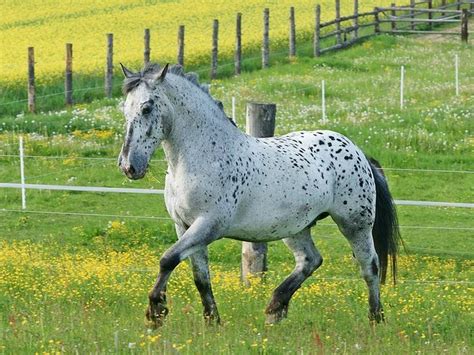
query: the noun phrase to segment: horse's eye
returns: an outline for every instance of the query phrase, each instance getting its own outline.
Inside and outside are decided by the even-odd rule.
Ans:
[[[142,110],[142,114],[145,115],[149,115],[147,114],[151,113],[152,109],[152,106],[148,105],[147,105],[143,107]]]

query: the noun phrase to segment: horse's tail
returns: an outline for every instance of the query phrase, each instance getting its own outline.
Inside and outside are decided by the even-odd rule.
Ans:
[[[379,257],[381,282],[385,283],[389,259],[391,259],[391,265],[394,285],[396,283],[397,261],[397,255],[399,250],[399,246],[402,241],[400,235],[396,208],[387,184],[383,171],[377,161],[373,159],[369,159],[376,187],[376,206],[375,221],[372,232],[376,251]]]

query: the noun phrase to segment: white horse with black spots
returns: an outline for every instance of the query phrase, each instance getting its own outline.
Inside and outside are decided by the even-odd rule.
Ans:
[[[310,229],[318,220],[330,215],[350,244],[369,290],[369,318],[378,322],[383,320],[379,286],[385,279],[389,255],[391,256],[394,276],[399,238],[396,213],[385,179],[368,160],[359,148],[341,134],[329,131],[297,132],[275,138],[255,138],[242,133],[225,114],[221,103],[213,99],[204,86],[199,85],[196,74],[185,74],[180,66],[160,68],[151,64],[136,74],[123,67],[124,81],[126,129],[124,142],[119,158],[119,166],[129,179],[140,179],[145,175],[151,157],[158,146],[162,144],[168,165],[165,190],[166,207],[175,223],[178,241],[163,254],[156,283],[149,295],[148,319],[159,325],[168,312],[166,305],[166,286],[171,273],[182,260],[190,258],[196,286],[201,296],[206,319],[220,321],[210,282],[207,245],[223,237],[252,242],[267,242],[281,239],[294,254],[296,265],[294,270],[275,290],[266,309],[267,322],[277,322],[286,316],[290,299],[303,282],[320,266],[323,260],[310,235]]]

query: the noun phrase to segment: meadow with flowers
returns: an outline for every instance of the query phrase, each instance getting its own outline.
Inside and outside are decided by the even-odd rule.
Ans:
[[[220,46],[222,57],[232,58],[235,44],[235,16],[239,11],[243,15],[243,47],[247,48],[260,47],[263,22],[263,9],[268,6],[271,11],[271,37],[274,46],[287,41],[289,8],[294,5],[298,21],[298,33],[301,39],[307,37],[313,32],[315,2],[306,0],[289,0],[269,1],[256,0],[241,2],[200,0],[196,1],[170,0],[166,1],[148,0],[120,0],[67,2],[29,0],[20,2],[14,1],[7,1],[2,4],[2,16],[0,20],[0,32],[3,38],[4,55],[0,57],[0,77],[2,82],[23,81],[25,77],[26,48],[33,45],[37,51],[36,56],[38,76],[50,80],[61,76],[64,70],[64,44],[70,42],[74,44],[75,70],[84,74],[102,74],[105,63],[105,55],[106,33],[113,33],[115,37],[114,54],[124,63],[141,63],[141,57],[136,55],[143,52],[143,30],[149,28],[152,35],[152,59],[174,62],[177,54],[176,39],[179,25],[186,25],[186,61],[189,65],[202,64],[204,57],[209,64],[211,49],[212,22],[215,18],[220,20]],[[323,0],[318,2],[322,7],[322,21],[334,19],[334,0]],[[391,1],[385,0],[360,1],[360,11],[370,11],[376,6],[389,5]],[[341,0],[341,10],[342,14],[351,14],[353,10],[353,0]],[[183,16],[183,10],[190,7],[194,9]]]
[[[175,240],[174,228],[165,211],[162,196],[27,190],[27,212],[21,212],[20,190],[2,189],[0,195],[0,353],[146,353],[150,354],[203,353],[255,354],[334,353],[472,353],[474,262],[473,217],[469,208],[398,206],[399,219],[406,249],[401,252],[398,283],[384,285],[382,292],[387,323],[374,327],[367,322],[366,287],[351,256],[350,248],[331,220],[323,220],[313,230],[314,239],[324,258],[324,263],[296,294],[290,306],[289,318],[276,326],[265,326],[263,311],[274,287],[293,269],[293,258],[281,242],[269,243],[269,271],[264,281],[253,279],[250,288],[239,283],[240,242],[223,239],[210,246],[212,284],[223,323],[209,327],[204,324],[199,296],[194,286],[189,265],[184,261],[171,277],[168,290],[170,313],[162,329],[151,329],[144,318],[148,292],[156,276],[159,257]],[[472,202],[474,179],[473,130],[474,113],[474,52],[471,44],[464,45],[452,40],[431,42],[421,37],[393,37],[381,36],[350,49],[316,59],[302,58],[270,68],[212,82],[211,93],[222,101],[229,116],[232,96],[237,97],[237,125],[244,130],[246,101],[277,102],[277,135],[297,130],[330,129],[341,132],[382,163],[395,199],[407,200]],[[25,114],[0,116],[0,182],[19,182],[18,135],[24,135],[26,183],[120,187],[163,188],[166,165],[161,149],[157,151],[145,179],[130,182],[117,170],[116,161],[123,135],[122,98],[116,98],[33,115]],[[400,64],[406,67],[406,109],[399,110],[398,79]],[[453,60],[455,53],[460,57],[461,95],[454,95]],[[321,79],[326,79],[328,122],[321,121]]]
[[[235,44],[235,22],[237,13],[242,13],[242,43],[244,63],[243,70],[259,68],[259,56],[262,37],[264,7],[270,8],[270,47],[272,60],[286,56],[288,51],[288,19],[290,6],[294,6],[296,14],[296,30],[299,53],[311,51],[314,22],[315,3],[308,0],[294,0],[270,1],[254,0],[246,2],[190,0],[135,0],[79,1],[45,1],[31,0],[18,2],[9,0],[1,3],[0,32],[3,53],[0,57],[0,112],[16,113],[27,109],[24,100],[27,96],[25,88],[27,81],[27,47],[35,47],[35,66],[38,106],[40,110],[56,109],[63,106],[65,58],[65,43],[73,43],[74,102],[87,102],[104,96],[104,76],[106,61],[106,33],[114,33],[113,47],[115,68],[114,94],[119,95],[121,73],[117,63],[121,62],[129,66],[142,66],[143,60],[144,28],[151,29],[151,61],[176,62],[177,48],[177,34],[179,25],[185,25],[185,67],[190,68],[205,67],[207,75],[210,62],[213,19],[219,19],[219,72],[221,76],[232,72],[232,63]],[[334,0],[320,0],[323,22],[335,17]],[[359,2],[360,11],[370,11],[376,6],[390,5],[390,0],[367,0]],[[353,14],[353,0],[341,0],[341,15]],[[48,99],[39,99],[45,95]]]

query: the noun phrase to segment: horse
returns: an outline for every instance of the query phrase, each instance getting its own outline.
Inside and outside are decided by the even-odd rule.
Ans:
[[[155,326],[160,326],[168,312],[166,305],[166,286],[171,273],[183,259],[190,259],[195,284],[201,296],[204,317],[210,323],[219,323],[220,319],[211,285],[208,262],[208,245],[223,237],[250,242],[267,242],[281,240],[293,252],[296,264],[294,270],[274,291],[266,309],[266,322],[275,324],[287,316],[290,299],[303,282],[322,264],[323,258],[313,242],[310,230],[321,219],[330,215],[349,243],[368,288],[369,320],[378,323],[385,319],[380,298],[380,284],[385,282],[388,265],[392,265],[392,272],[395,281],[397,255],[400,238],[395,207],[386,180],[358,147],[343,135],[327,130],[294,132],[280,137],[256,138],[242,133],[226,115],[220,102],[211,96],[207,87],[200,84],[196,73],[185,73],[181,66],[149,64],[136,73],[121,65],[124,76],[123,91],[126,96],[123,109],[126,122],[124,140],[118,159],[119,168],[130,179],[141,179],[146,173],[150,159],[157,147],[162,145],[168,165],[165,186],[165,201],[168,212],[174,222],[178,240],[161,256],[157,279],[150,293],[146,316]]]

